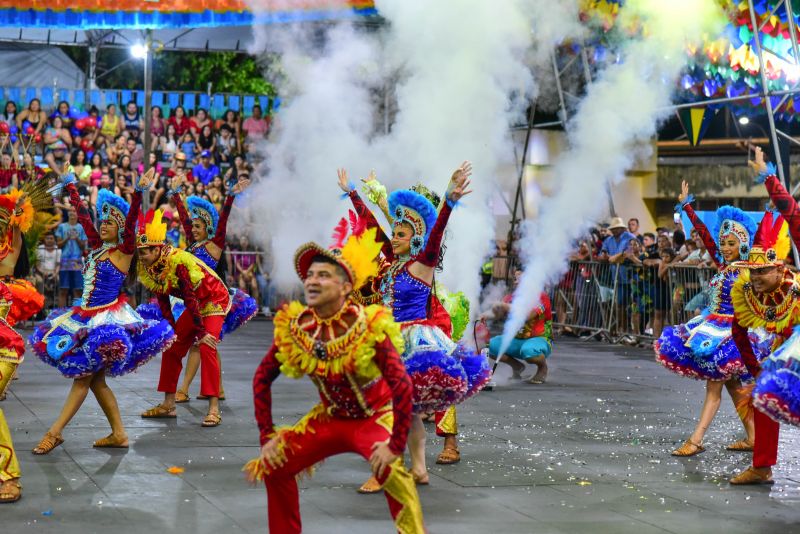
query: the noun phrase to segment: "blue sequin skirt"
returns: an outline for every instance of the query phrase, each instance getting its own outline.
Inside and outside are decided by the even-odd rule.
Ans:
[[[800,426],[800,327],[795,327],[794,332],[781,346],[761,362],[762,371],[757,380],[753,395],[753,403],[755,407],[777,422]]]
[[[675,373],[700,380],[726,381],[736,377],[744,383],[752,382],[753,378],[747,369],[739,353],[731,334],[731,319],[718,316],[698,315],[685,324],[665,327],[660,337],[655,344],[656,360]],[[750,340],[757,358],[761,360],[769,354],[773,337],[761,329],[749,331]]]
[[[401,324],[406,349],[402,357],[407,371],[413,382],[413,405],[415,413],[421,413],[445,410],[450,406],[462,402],[479,391],[490,380],[491,370],[487,360],[484,356],[471,350],[463,344],[454,342],[438,327],[415,322]]]
[[[233,332],[246,323],[256,315],[258,311],[258,304],[254,298],[237,288],[230,288],[229,292],[231,296],[231,307],[225,318],[220,335],[220,341],[227,334]],[[137,312],[144,317],[150,319],[159,320],[163,319],[161,311],[156,302],[149,302],[138,305]],[[173,317],[176,322],[185,309],[185,306],[182,300],[174,297],[170,297]]]
[[[120,376],[132,372],[169,347],[176,334],[166,320],[148,320],[141,317],[131,306],[122,299],[115,304],[98,312],[87,312],[78,306],[51,312],[46,319],[35,328],[29,339],[34,351],[43,362],[56,368],[66,377],[73,379],[89,376],[102,370],[111,377]]]

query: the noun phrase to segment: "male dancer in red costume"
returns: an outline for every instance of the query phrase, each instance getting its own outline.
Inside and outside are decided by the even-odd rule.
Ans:
[[[175,249],[165,243],[166,224],[162,222],[161,211],[151,212],[139,233],[137,244],[141,265],[138,273],[140,282],[156,296],[163,316],[174,326],[176,342],[163,354],[161,372],[158,390],[165,393],[164,402],[140,415],[144,418],[176,418],[175,396],[182,365],[182,359],[197,341],[200,348],[201,368],[201,394],[209,399],[208,413],[202,423],[204,427],[218,426],[221,422],[218,402],[220,383],[220,373],[217,346],[222,325],[231,305],[228,289],[219,277],[204,263],[189,252]],[[176,323],[171,310],[170,295],[183,299],[186,309]]]
[[[777,348],[791,335],[792,328],[800,323],[800,279],[784,266],[783,260],[788,254],[790,245],[783,229],[783,221],[780,216],[774,225],[772,214],[767,213],[761,223],[747,260],[737,263],[738,267],[749,269],[741,273],[731,292],[735,315],[732,327],[732,334],[742,357],[751,374],[756,378],[762,369],[755,355],[748,337],[747,328],[764,327],[778,337],[772,347]],[[755,436],[752,466],[730,480],[731,484],[739,485],[752,484],[773,484],[772,468],[777,462],[780,425],[759,410],[754,410]],[[775,168],[765,163],[761,149],[757,148],[752,166],[760,175],[758,181],[764,181],[773,202],[788,223],[790,234],[796,245],[800,245],[800,208],[775,175]]]
[[[402,457],[411,421],[412,385],[400,357],[403,339],[391,313],[380,305],[362,306],[351,299],[351,291],[377,272],[376,258],[380,249],[373,229],[364,231],[363,227],[345,242],[342,233],[331,251],[312,243],[301,246],[295,256],[296,269],[303,283],[307,307],[295,301],[276,314],[273,345],[257,369],[253,382],[256,417],[260,431],[261,455],[244,467],[252,480],[264,479],[267,489],[270,533],[292,534],[301,532],[297,475],[332,455],[348,452],[359,454],[368,460],[385,493],[397,531],[404,534],[424,532],[423,518],[414,481],[404,466]],[[295,379],[307,374],[319,389],[321,402],[291,428],[275,428],[271,411],[271,383],[282,373]]]

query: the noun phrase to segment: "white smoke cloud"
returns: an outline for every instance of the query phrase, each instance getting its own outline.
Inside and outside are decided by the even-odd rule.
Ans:
[[[547,43],[560,40],[559,33],[577,31],[577,1],[562,2],[555,8],[546,0],[505,0],[497,3],[484,0],[376,0],[376,7],[388,23],[381,31],[369,35],[345,22],[329,33],[324,48],[309,45],[310,37],[292,28],[255,28],[256,42],[251,52],[278,51],[288,85],[279,89],[285,99],[271,140],[262,146],[268,170],[249,194],[258,227],[254,237],[271,246],[274,259],[273,281],[283,286],[296,283],[291,261],[296,246],[311,239],[325,243],[336,219],[344,214],[350,203],[337,203],[336,167],[347,167],[354,182],[373,168],[388,188],[409,187],[419,180],[442,194],[452,172],[463,160],[473,161],[473,194],[465,198],[450,220],[443,283],[453,290],[463,290],[474,303],[479,293],[479,270],[494,235],[494,222],[488,208],[498,165],[513,160],[513,147],[508,128],[511,118],[523,112],[535,89],[530,72],[533,18],[546,29],[540,39]],[[394,83],[397,112],[389,135],[375,135],[373,96],[371,89]],[[254,13],[279,4],[265,0],[250,1]],[[279,5],[290,10],[304,2],[285,0]]]
[[[543,207],[539,221],[526,223],[520,248],[527,254],[525,271],[516,291],[509,319],[504,327],[504,346],[521,327],[530,310],[536,305],[545,284],[558,278],[564,271],[571,244],[592,222],[604,214],[606,184],[620,182],[636,157],[631,148],[638,141],[647,141],[655,135],[658,122],[667,115],[675,82],[686,61],[685,45],[702,39],[704,33],[717,34],[722,28],[725,18],[714,0],[628,0],[621,9],[619,25],[638,18],[647,25],[643,38],[630,41],[621,47],[622,62],[609,67],[589,89],[568,129],[570,148],[556,161],[554,175],[559,177],[560,189]]]

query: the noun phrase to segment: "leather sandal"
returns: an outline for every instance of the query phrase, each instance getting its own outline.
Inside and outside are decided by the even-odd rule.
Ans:
[[[189,398],[188,393],[180,390],[177,390],[175,396],[175,402],[178,403],[185,403],[190,401],[190,396]]]
[[[436,464],[445,465],[449,465],[457,463],[460,461],[460,452],[458,448],[454,447],[446,446],[439,455],[436,460]]]
[[[177,416],[175,407],[169,408],[165,407],[163,404],[159,404],[159,405],[147,410],[141,414],[141,418],[176,418]]]
[[[11,479],[4,482],[0,483],[0,503],[14,503],[21,499],[21,491],[22,487],[18,478],[14,479]]]
[[[121,438],[115,437],[113,433],[108,436],[100,439],[94,442],[93,447],[98,448],[129,448],[129,443],[127,435]]]
[[[357,492],[361,494],[371,494],[378,493],[382,490],[382,486],[375,477],[371,477],[358,488]]]
[[[754,447],[753,443],[746,440],[740,440],[727,446],[726,450],[730,451],[739,452],[753,452]]]
[[[429,485],[429,475],[427,472],[423,475],[419,475],[413,472],[411,472],[412,478],[414,481],[416,485],[425,485],[425,486]]]
[[[771,470],[770,468],[766,474],[762,474],[758,472],[751,466],[740,474],[730,479],[730,484],[735,485],[769,485],[774,484]]]
[[[219,426],[222,420],[221,415],[215,412],[209,412],[205,417],[200,426],[207,427],[214,427]]]
[[[683,457],[690,457],[696,455],[705,451],[705,447],[701,444],[697,444],[691,441],[691,439],[687,439],[678,449],[674,450],[671,454],[672,456]]]
[[[43,455],[47,454],[60,445],[64,443],[64,439],[60,436],[56,436],[48,432],[47,432],[36,447],[32,451],[33,454],[38,455]]]

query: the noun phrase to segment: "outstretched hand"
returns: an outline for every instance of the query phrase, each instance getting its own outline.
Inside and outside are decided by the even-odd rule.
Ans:
[[[683,179],[681,186],[681,192],[678,198],[679,203],[683,203],[688,197],[689,193],[689,188],[688,183],[684,180]]]
[[[170,188],[174,191],[177,191],[183,184],[185,179],[185,175],[181,173],[176,173],[172,179],[170,184]]]
[[[468,161],[464,161],[453,173],[451,177],[451,183],[456,185],[465,181],[471,176],[472,172],[472,164]]]
[[[338,180],[338,184],[340,188],[341,188],[343,192],[348,193],[352,190],[346,169],[342,168],[337,169]]]
[[[377,175],[375,169],[371,170],[367,178],[363,178],[362,177],[361,182],[366,184],[372,181],[377,181]]]
[[[462,198],[467,195],[473,192],[469,187],[471,182],[467,178],[456,185],[455,188],[450,191],[448,195],[448,200],[454,202],[458,202]]]
[[[762,173],[767,171],[767,165],[764,158],[763,150],[759,147],[755,147],[754,156],[753,160],[748,161],[749,166],[757,173]]]
[[[147,189],[151,186],[155,179],[155,175],[156,171],[155,167],[150,167],[139,179],[138,188],[143,191]]]
[[[245,178],[240,178],[237,183],[232,186],[231,190],[233,194],[237,195],[244,191],[250,184],[250,180]]]

